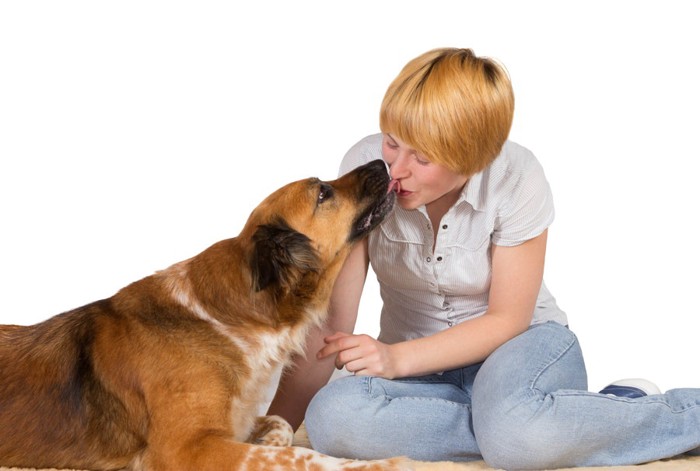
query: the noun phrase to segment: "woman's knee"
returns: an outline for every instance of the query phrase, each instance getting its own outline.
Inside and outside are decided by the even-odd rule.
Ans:
[[[308,406],[305,418],[305,425],[310,442],[313,448],[329,455],[353,458],[353,449],[362,437],[354,432],[359,429],[367,432],[368,428],[356,426],[355,422],[363,420],[362,416],[369,398],[365,391],[365,377],[345,377],[331,382],[318,391]]]
[[[580,349],[575,335],[562,326],[554,325],[544,325],[534,328],[500,348],[485,361],[475,380],[472,399],[474,431],[478,445],[484,459],[490,466],[506,469],[541,469],[552,464],[560,458],[552,444],[557,442],[557,435],[561,430],[552,411],[554,406],[552,397],[549,393],[562,389],[586,389],[586,376]]]
[[[550,392],[561,389],[587,389],[586,369],[577,337],[566,327],[553,323],[547,323],[532,327],[527,331],[502,345],[485,360],[475,378],[473,389],[473,400],[489,406],[503,402],[516,402],[530,398],[533,390]]]

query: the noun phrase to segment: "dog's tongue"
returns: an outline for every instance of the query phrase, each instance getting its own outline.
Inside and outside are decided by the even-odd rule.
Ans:
[[[389,184],[387,192],[387,194],[392,192],[393,191],[397,193],[400,192],[400,184],[399,180],[395,179],[392,179]]]

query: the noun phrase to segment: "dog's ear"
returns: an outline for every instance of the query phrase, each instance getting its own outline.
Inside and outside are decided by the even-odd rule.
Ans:
[[[257,292],[270,287],[275,287],[287,291],[291,290],[305,274],[318,271],[319,265],[318,257],[307,236],[291,228],[283,220],[274,223],[259,226],[253,237],[254,246],[250,262],[254,288]]]

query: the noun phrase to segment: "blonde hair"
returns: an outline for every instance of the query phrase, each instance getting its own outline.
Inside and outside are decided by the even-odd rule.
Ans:
[[[410,61],[389,86],[382,103],[380,113],[380,127],[383,133],[391,133],[426,156],[430,161],[444,166],[456,173],[470,176],[486,168],[499,153],[508,136],[512,122],[514,107],[514,99],[511,83],[505,68],[491,58],[476,57],[471,49],[441,48],[427,52]]]

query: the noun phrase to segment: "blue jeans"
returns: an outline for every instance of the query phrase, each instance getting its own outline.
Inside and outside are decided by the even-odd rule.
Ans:
[[[684,453],[700,446],[700,389],[674,389],[664,394],[632,399],[614,397],[588,392],[585,366],[577,339],[569,329],[556,323],[539,324],[500,347],[482,363],[437,375],[393,380],[361,376],[351,376],[333,381],[319,391],[310,404],[306,416],[306,426],[312,447],[324,453],[350,458],[369,459],[400,455],[427,461],[484,459],[491,467],[509,469],[538,469],[581,466],[606,466],[643,463]]]

